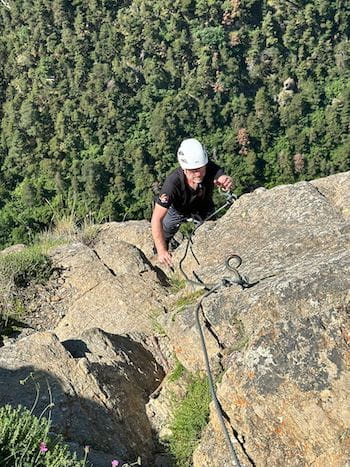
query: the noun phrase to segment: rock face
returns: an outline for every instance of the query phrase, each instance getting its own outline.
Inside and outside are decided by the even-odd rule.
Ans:
[[[152,465],[155,437],[146,413],[146,404],[150,395],[161,383],[164,372],[146,347],[152,348],[159,361],[163,357],[153,337],[153,312],[162,308],[162,301],[168,293],[163,286],[164,274],[151,265],[142,251],[121,238],[127,238],[142,246],[148,237],[151,252],[152,246],[148,222],[127,222],[121,227],[114,223],[102,225],[92,246],[76,243],[56,248],[51,254],[55,275],[47,285],[48,291],[43,285],[37,307],[30,316],[30,325],[40,329],[50,329],[55,332],[35,333],[16,342],[14,338],[7,339],[8,344],[0,349],[0,405],[10,403],[15,406],[21,404],[30,408],[36,397],[35,385],[40,384],[40,397],[34,413],[40,414],[49,402],[47,379],[55,405],[51,412],[55,430],[61,432],[77,452],[86,445],[93,447],[88,457],[92,465],[100,466],[110,465],[112,459],[134,461],[141,455],[143,465]],[[26,379],[32,372],[36,383],[31,377],[24,386],[19,382]],[[18,250],[6,249],[4,255]],[[27,329],[21,336],[34,331]]]
[[[60,339],[66,339],[74,337],[84,330],[93,327],[98,327],[110,332],[120,334],[134,332],[143,332],[152,333],[152,315],[159,307],[166,294],[155,269],[151,265],[141,251],[131,244],[118,240],[114,237],[110,237],[108,243],[103,236],[98,238],[92,249],[82,244],[74,244],[57,249],[52,257],[56,267],[63,271],[61,278],[66,299],[64,304],[69,311],[56,327],[55,331]]]
[[[109,244],[113,243],[116,240],[123,241],[135,246],[141,250],[148,257],[153,255],[152,249],[153,245],[151,239],[151,227],[149,222],[145,220],[141,221],[131,221],[124,222],[110,222],[102,225],[98,236],[99,240]]]
[[[350,224],[347,203],[350,185],[350,172],[309,183],[304,182],[268,190],[260,189],[251,194],[242,196],[216,224],[202,226],[195,235],[194,250],[200,266],[189,257],[187,272],[194,270],[202,280],[213,283],[230,274],[224,267],[225,257],[232,253],[240,255],[243,261],[241,272],[247,275],[255,286],[245,289],[235,286],[224,288],[204,301],[204,313],[210,326],[207,330],[208,346],[212,364],[216,369],[218,359],[225,373],[218,392],[224,410],[230,422],[231,433],[237,433],[236,448],[244,465],[290,465],[345,466],[350,458],[350,350]],[[185,311],[165,319],[164,324],[182,363],[193,370],[203,368],[198,339],[192,337],[196,334],[192,306]],[[194,458],[194,466],[209,464],[215,466],[229,465],[229,457],[216,416],[212,411],[211,421]]]
[[[50,404],[49,389],[52,395],[54,404],[52,411],[53,428],[64,434],[66,439],[82,446],[89,445],[93,451],[94,465],[100,466],[110,465],[112,459],[135,460],[139,454],[146,466],[150,461],[155,446],[150,424],[146,415],[145,405],[149,396],[161,381],[163,374],[150,352],[141,345],[128,337],[108,334],[98,329],[90,329],[76,339],[60,343],[56,336],[49,332],[37,333],[21,340],[17,343],[3,347],[0,353],[0,378],[1,382],[0,405],[9,403],[15,406],[19,404],[31,407],[36,397],[36,385],[40,396],[34,412],[37,416]],[[19,383],[27,378],[25,385]],[[33,373],[33,378],[27,377]],[[4,389],[11,388],[11,392]]]
[[[323,179],[282,186],[269,190],[261,188],[239,198],[221,219],[201,225],[193,238],[193,249],[196,259],[189,253],[183,264],[187,274],[193,279],[192,272],[207,284],[220,285],[216,292],[203,299],[203,325],[211,366],[215,375],[220,376],[217,390],[228,428],[242,465],[349,467],[350,451],[350,172]],[[199,298],[190,285],[180,292],[188,301],[179,308],[173,305],[179,296],[170,294],[166,274],[151,264],[152,244],[148,222],[107,223],[100,230],[92,247],[77,243],[56,249],[51,256],[59,277],[52,299],[65,315],[51,332],[37,333],[0,348],[0,403],[21,403],[30,407],[35,397],[35,387],[19,384],[32,370],[41,382],[38,413],[48,404],[45,379],[49,380],[55,402],[53,417],[55,426],[69,440],[80,446],[91,445],[95,450],[93,465],[108,465],[112,457],[134,461],[140,454],[144,465],[154,466],[154,439],[148,416],[152,418],[159,433],[167,432],[167,418],[170,408],[168,395],[163,390],[157,401],[145,408],[150,395],[164,378],[161,366],[167,367],[166,357],[174,354],[189,371],[204,370],[204,361],[194,314]],[[195,467],[233,465],[213,406],[210,419],[192,461]],[[239,272],[248,277],[251,287],[221,286],[223,277],[236,277],[224,261],[232,253],[243,258]],[[185,252],[185,244],[173,253],[177,265]],[[154,312],[159,322],[154,324]]]

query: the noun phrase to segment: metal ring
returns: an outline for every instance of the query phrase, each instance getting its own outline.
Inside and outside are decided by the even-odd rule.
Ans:
[[[242,260],[240,256],[235,254],[232,254],[225,259],[225,266],[230,270],[237,273],[237,270],[240,266],[242,264]],[[237,264],[234,266],[230,264],[232,260],[235,260]]]

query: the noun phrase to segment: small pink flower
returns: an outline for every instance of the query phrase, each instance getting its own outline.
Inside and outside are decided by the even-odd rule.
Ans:
[[[48,450],[46,443],[43,441],[42,441],[39,446],[40,452],[43,453],[47,452]]]
[[[119,465],[119,461],[114,459],[113,461],[112,459],[111,466],[113,467],[117,467]]]

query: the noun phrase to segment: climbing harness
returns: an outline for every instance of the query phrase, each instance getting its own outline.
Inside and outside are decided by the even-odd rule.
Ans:
[[[223,192],[226,197],[226,203],[203,220],[199,219],[195,216],[188,220],[193,222],[195,227],[191,234],[188,237],[184,255],[179,262],[179,268],[188,283],[205,288],[206,292],[200,300],[196,308],[195,315],[196,323],[200,337],[202,349],[204,356],[206,369],[208,376],[210,390],[214,404],[226,441],[232,459],[235,466],[241,467],[241,465],[224,421],[224,416],[222,408],[216,395],[215,384],[211,370],[208,354],[206,346],[204,333],[200,321],[200,310],[204,316],[202,304],[203,300],[213,293],[218,291],[222,287],[228,287],[234,284],[238,285],[243,289],[251,287],[257,283],[250,283],[247,277],[239,273],[238,270],[243,260],[238,255],[234,254],[229,255],[225,260],[225,267],[231,274],[223,277],[215,284],[209,284],[202,281],[194,271],[192,271],[195,280],[189,278],[183,269],[182,265],[187,256],[189,249],[198,264],[200,264],[192,249],[192,238],[198,228],[206,221],[212,218],[225,208],[233,204],[237,196],[229,192]]]

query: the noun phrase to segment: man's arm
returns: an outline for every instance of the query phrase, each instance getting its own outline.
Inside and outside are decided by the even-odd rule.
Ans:
[[[168,251],[165,239],[162,222],[168,210],[168,208],[163,207],[158,204],[155,204],[151,221],[152,234],[154,242],[157,252],[159,261],[163,264],[165,264],[171,267],[172,265],[172,260],[171,255]]]

